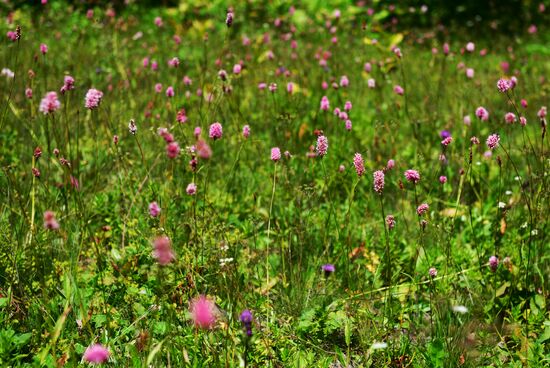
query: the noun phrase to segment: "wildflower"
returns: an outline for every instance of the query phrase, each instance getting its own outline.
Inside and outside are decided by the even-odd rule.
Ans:
[[[401,48],[395,47],[393,50],[394,54],[398,57],[397,58],[401,59],[402,57],[402,53],[400,49]]]
[[[523,108],[527,108],[528,104],[527,100],[523,99],[521,99],[520,103]]]
[[[516,117],[514,113],[510,112],[509,112],[505,114],[505,119],[506,123],[511,124],[515,122],[516,122]]]
[[[172,249],[170,239],[166,236],[162,236],[156,238],[153,243],[153,257],[156,258],[160,265],[164,266],[169,264],[175,259],[175,255]]]
[[[401,97],[404,93],[404,89],[399,85],[395,85],[397,86],[394,86],[394,91],[397,95],[401,95]]]
[[[48,48],[46,44],[42,43],[41,45],[40,43],[40,52],[44,55],[48,52]]]
[[[288,83],[287,84],[287,92],[290,94],[292,94],[294,90],[294,83],[290,82]]]
[[[345,171],[345,167],[344,165],[340,165],[338,169],[339,172],[341,173]]]
[[[209,299],[204,295],[200,295],[200,296],[192,300],[190,304],[190,312],[195,326],[204,329],[210,329],[215,326],[216,320],[216,312],[217,308],[214,302]]]
[[[420,175],[418,171],[414,170],[406,170],[404,174],[405,178],[406,176],[407,181],[417,184],[420,180]]]
[[[448,43],[444,43],[443,46],[443,51],[444,55],[448,55],[450,51],[450,48]]]
[[[88,347],[84,353],[83,358],[86,362],[93,364],[100,364],[105,363],[108,359],[110,354],[107,348],[104,347],[100,344],[95,344]]]
[[[215,139],[220,139],[222,136],[223,131],[222,126],[219,122],[216,122],[210,125],[209,133],[209,137],[212,139],[217,140]]]
[[[328,138],[327,138],[323,135],[319,135],[321,136],[318,136],[316,149],[318,156],[324,156],[327,154],[328,146]]]
[[[279,148],[277,147],[275,147],[271,149],[271,160],[275,162],[278,162],[281,158],[281,152]]]
[[[229,8],[227,11],[226,16],[226,20],[225,22],[228,28],[233,24],[234,16],[234,14],[232,8]]]
[[[544,119],[547,115],[547,108],[546,106],[542,106],[538,111],[537,113],[537,117],[540,119]]]
[[[134,119],[130,119],[129,126],[128,124],[129,132],[133,135],[135,135],[137,131],[137,125],[135,123]]]
[[[252,336],[252,328],[253,316],[250,310],[247,309],[242,312],[240,316],[240,320],[244,327],[246,332],[247,336]]]
[[[250,129],[249,125],[245,125],[243,128],[242,133],[244,138],[248,138],[250,134]]]
[[[225,70],[221,70],[218,72],[218,76],[222,81],[226,81],[227,79],[227,72]]]
[[[199,157],[203,159],[209,159],[212,155],[212,151],[210,147],[207,142],[200,138],[197,142],[195,147]]]
[[[352,129],[352,124],[351,119],[350,121],[349,119],[345,121],[345,129],[349,131],[353,130]]]
[[[468,308],[462,305],[456,305],[452,307],[452,310],[457,313],[464,314],[468,312]]]
[[[75,88],[74,85],[75,79],[71,76],[68,75],[64,77],[64,84],[61,88],[60,91],[63,95],[66,91],[72,90]]]
[[[185,109],[182,108],[177,112],[176,121],[180,123],[184,123],[187,122],[188,118],[186,115],[186,113]]]
[[[473,68],[467,68],[466,70],[466,74],[467,78],[471,79],[474,78],[475,72]]]
[[[421,216],[426,213],[429,209],[429,205],[425,203],[420,204],[417,209],[417,213],[420,217]]]
[[[372,67],[371,63],[367,62],[364,64],[364,68],[365,72],[370,73],[372,69]]]
[[[504,93],[508,91],[508,90],[512,88],[511,82],[509,80],[502,78],[498,80],[497,84],[497,88],[499,92]]]
[[[367,81],[367,84],[368,88],[374,89],[376,85],[376,83],[374,79],[373,78],[369,78]]]
[[[174,57],[168,61],[168,65],[171,67],[177,68],[179,66],[180,62],[179,58],[175,57]]]
[[[260,90],[264,90],[267,86],[267,84],[262,82],[258,84],[258,89]]]
[[[328,111],[330,107],[329,101],[327,97],[328,96],[323,96],[321,100],[320,107],[320,109],[324,111]]]
[[[53,230],[58,230],[60,226],[55,217],[55,216],[54,212],[47,210],[49,211],[45,211],[43,216],[44,218],[44,226],[46,229]]]
[[[161,93],[162,91],[163,86],[162,85],[161,83],[156,83],[155,86],[155,92],[157,93]]]
[[[387,215],[385,219],[385,222],[388,227],[389,230],[391,230],[395,227],[396,223],[395,217],[394,216],[390,214],[391,215]]]
[[[449,136],[445,138],[441,141],[442,146],[443,144],[443,146],[447,146],[452,142],[452,138],[453,137]]]
[[[151,68],[153,71],[157,71],[159,66],[157,61],[154,61],[154,59],[151,63]]]
[[[445,176],[441,176],[439,177],[439,181],[441,184],[445,184],[447,181],[447,177]]]
[[[170,87],[167,87],[166,92],[165,91],[166,95],[166,96],[170,98],[174,96],[174,90],[172,86],[168,86]]]
[[[487,145],[491,150],[498,146],[500,139],[500,138],[498,134],[491,134],[487,139],[486,143]]]
[[[241,64],[235,64],[233,67],[233,73],[239,75],[242,69],[242,68]]]
[[[9,39],[13,42],[17,41],[17,36],[16,32],[12,31],[8,31],[7,34],[8,39]]]
[[[157,16],[154,20],[154,24],[158,27],[162,27],[163,26],[163,22],[162,18]]]
[[[346,101],[344,107],[344,108],[346,111],[350,111],[352,108],[352,103],[350,101]]]
[[[348,87],[349,85],[349,81],[348,77],[344,75],[340,79],[340,87]]]
[[[471,123],[471,119],[469,115],[465,115],[463,118],[463,120],[464,124],[469,126]]]
[[[475,145],[480,144],[480,143],[479,139],[475,136],[472,136],[470,139],[471,143]]]
[[[379,170],[374,172],[373,177],[374,178],[373,183],[374,189],[378,194],[382,194],[384,186],[384,172],[381,170]]]
[[[98,107],[101,102],[103,95],[104,94],[100,91],[92,88],[93,89],[89,89],[85,97],[85,107],[89,109],[93,109]]]
[[[497,267],[498,269],[499,262],[498,258],[494,255],[489,258],[489,266],[492,272],[496,272]]]
[[[361,154],[359,153],[355,153],[353,161],[357,175],[360,177],[365,173],[365,170],[363,158]]]
[[[161,210],[157,202],[151,202],[149,205],[149,213],[151,217],[156,217],[160,214]]]
[[[270,92],[274,93],[277,89],[277,84],[275,83],[271,83],[268,88]]]
[[[394,168],[395,164],[395,161],[393,159],[389,159],[386,166],[386,170],[390,170]]]
[[[52,113],[56,111],[56,110],[60,108],[60,103],[58,99],[57,100],[57,96],[56,92],[48,92],[44,98],[42,99],[39,107],[39,111],[45,114]]]
[[[466,50],[469,52],[473,52],[475,49],[475,44],[472,42],[468,42],[466,46]]]
[[[25,92],[25,96],[29,99],[32,99],[32,96],[33,92],[31,88],[26,88]]]
[[[379,350],[387,348],[387,343],[383,342],[375,342],[371,345],[371,349],[374,350]]]
[[[433,267],[431,267],[428,272],[430,276],[431,277],[433,278],[437,276],[437,269]]]
[[[331,274],[335,272],[335,266],[332,264],[325,264],[321,266],[321,269],[324,273],[326,278],[327,277],[331,275]]]
[[[195,195],[197,191],[197,187],[195,183],[189,183],[186,189],[186,193],[189,195]]]
[[[525,117],[521,116],[520,119],[520,125],[524,127],[525,126],[527,125],[527,119]]]
[[[487,121],[489,118],[489,112],[483,107],[478,107],[475,112],[475,115],[482,121]]]

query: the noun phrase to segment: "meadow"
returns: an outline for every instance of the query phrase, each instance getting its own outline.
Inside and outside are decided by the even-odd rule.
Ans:
[[[482,37],[461,27],[425,26],[432,8],[402,6],[382,1],[335,4],[249,1],[244,2],[190,1],[171,7],[143,8],[132,2],[120,7],[51,1],[31,6],[2,5],[0,69],[0,366],[5,367],[342,367],[542,367],[550,365],[550,310],[548,305],[550,265],[548,107],[550,103],[550,3],[536,5],[537,22],[511,33],[500,31],[498,21]]]

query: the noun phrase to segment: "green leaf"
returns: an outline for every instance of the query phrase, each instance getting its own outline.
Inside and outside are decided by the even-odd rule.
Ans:
[[[497,297],[498,297],[502,296],[505,292],[506,290],[511,284],[510,282],[506,282],[503,284],[496,290],[495,295]]]

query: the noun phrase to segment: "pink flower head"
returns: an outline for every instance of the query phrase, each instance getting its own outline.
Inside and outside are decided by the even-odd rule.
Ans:
[[[44,55],[48,52],[48,48],[46,44],[42,43],[41,45],[40,43],[40,52]]]
[[[258,89],[261,90],[263,90],[267,88],[267,84],[263,82],[260,82],[258,85]]]
[[[354,157],[353,162],[357,175],[360,177],[365,173],[365,169],[364,162],[362,155],[359,153],[355,153]]]
[[[499,261],[497,257],[493,255],[489,259],[489,266],[492,272],[496,272],[497,269],[499,264]]]
[[[402,53],[400,49],[401,48],[395,47],[393,48],[393,52],[397,57],[397,58],[401,59],[402,57]]]
[[[547,108],[546,106],[542,106],[538,111],[537,113],[537,117],[540,119],[544,119],[547,115]]]
[[[487,145],[491,150],[498,146],[500,139],[500,138],[498,134],[491,134],[487,139],[486,143]]]
[[[348,77],[344,75],[340,79],[340,87],[348,87],[349,85],[349,81]]]
[[[179,154],[181,150],[179,144],[176,142],[171,142],[167,144],[166,148],[167,156],[172,159],[176,158]]]
[[[43,216],[44,218],[44,226],[46,229],[53,230],[58,230],[60,226],[55,217],[55,216],[54,212],[50,211],[45,211]]]
[[[404,93],[404,89],[399,85],[395,85],[397,86],[394,86],[394,91],[397,95],[401,95],[401,97]]]
[[[163,22],[162,18],[157,16],[154,20],[154,24],[158,27],[162,27],[163,26]]]
[[[177,68],[179,66],[180,62],[178,58],[176,57],[174,57],[168,61],[168,65],[171,67]]]
[[[184,85],[189,86],[192,84],[192,79],[188,76],[186,75],[184,76],[182,82],[183,80]]]
[[[392,170],[395,166],[395,161],[393,159],[389,159],[391,160],[388,160],[386,167],[387,170]]]
[[[367,62],[364,64],[364,68],[365,72],[370,73],[372,69],[372,67],[371,63]]]
[[[470,140],[473,145],[477,145],[481,143],[480,142],[479,140],[476,136],[472,136],[470,139]]]
[[[339,172],[341,173],[345,171],[345,167],[344,165],[340,165],[338,169]]]
[[[195,326],[204,329],[209,329],[213,328],[216,322],[217,307],[216,307],[215,303],[202,294],[200,296],[192,300],[190,304],[190,312]]]
[[[100,344],[95,344],[88,347],[84,353],[83,358],[87,362],[93,364],[101,364],[107,362],[110,354],[107,348],[106,348]]]
[[[68,75],[64,77],[64,84],[61,88],[60,91],[63,95],[66,91],[72,90],[75,88],[74,85],[75,80],[74,79],[72,76]]]
[[[195,195],[197,191],[197,187],[195,183],[190,183],[186,188],[186,193],[189,195]]]
[[[431,277],[433,278],[437,276],[437,269],[433,267],[431,268],[430,268],[428,272],[430,276]]]
[[[346,101],[344,107],[344,108],[346,111],[350,111],[352,108],[352,103],[350,101]]]
[[[516,122],[516,115],[514,113],[510,112],[509,112],[505,114],[505,119],[506,123],[510,124],[514,124],[512,123]]]
[[[511,84],[510,80],[502,78],[497,81],[497,88],[499,92],[504,93],[508,91],[508,90],[512,88],[512,84]]]
[[[527,119],[525,117],[521,116],[519,120],[520,121],[520,125],[524,127],[527,125]]]
[[[151,64],[151,68],[153,71],[157,71],[159,66],[157,61],[152,61]]]
[[[475,115],[482,121],[487,121],[489,118],[489,112],[483,107],[478,107],[475,112]]]
[[[288,83],[287,84],[287,92],[290,94],[292,94],[294,90],[294,83],[290,82]]]
[[[17,33],[13,31],[8,31],[7,34],[8,39],[9,39],[13,42],[17,41],[18,37],[17,38]]]
[[[247,139],[249,137],[250,133],[250,129],[249,125],[246,125],[244,126],[242,131],[243,137]]]
[[[31,88],[26,88],[25,92],[25,96],[29,99],[32,99],[33,92]]]
[[[420,180],[420,175],[418,171],[414,170],[406,170],[404,174],[404,175],[406,178],[406,180],[415,184],[417,184]]]
[[[467,78],[471,79],[474,78],[475,72],[473,68],[467,68],[466,70],[466,74]]]
[[[447,146],[452,142],[452,138],[453,137],[449,136],[445,138],[441,141],[442,146],[443,144],[443,146]]]
[[[275,83],[270,83],[268,88],[270,92],[274,93],[277,89],[277,84]]]
[[[352,129],[352,121],[348,119],[345,122],[345,129],[349,131],[353,130]]]
[[[324,111],[328,111],[330,108],[330,104],[328,99],[327,96],[323,96],[321,100],[320,107],[320,109]]]
[[[150,203],[148,209],[149,209],[149,213],[151,217],[156,217],[160,214],[161,210],[161,209],[156,201]]]
[[[463,120],[464,124],[469,126],[470,124],[471,126],[471,119],[469,115],[465,115],[463,118]]]
[[[316,151],[318,156],[324,156],[327,154],[328,146],[328,139],[327,137],[323,135],[319,135],[317,141]]]
[[[426,213],[429,209],[429,205],[425,203],[424,203],[420,205],[419,205],[417,209],[417,214],[420,216]]]
[[[56,111],[56,110],[60,108],[60,103],[58,99],[57,98],[57,93],[52,91],[53,92],[48,92],[44,98],[42,99],[39,107],[39,111],[45,114],[52,113]]]
[[[210,147],[207,142],[201,139],[199,139],[196,144],[196,150],[199,157],[203,159],[209,159],[212,155],[212,151]]]
[[[384,180],[385,176],[383,170],[379,170],[374,172],[373,177],[373,183],[374,189],[378,194],[382,194],[384,186]]]
[[[396,223],[395,218],[393,215],[387,215],[385,220],[387,227],[388,225],[389,230],[391,230],[395,227]]]
[[[144,67],[148,67],[149,65],[149,59],[148,57],[144,57],[142,61],[143,68]]]
[[[528,27],[528,31],[530,34],[534,34],[537,33],[537,29],[536,25],[533,24]]]
[[[281,158],[281,152],[279,148],[277,147],[273,147],[271,150],[271,160],[275,162],[278,162]]]
[[[163,88],[161,83],[156,83],[155,86],[155,92],[160,93],[162,92],[162,88]]]
[[[166,92],[165,91],[166,95],[166,96],[170,98],[174,96],[174,90],[172,86],[168,86],[170,87],[167,87]]]
[[[445,176],[441,176],[439,177],[439,181],[441,184],[445,184],[447,181],[447,177]]]
[[[468,42],[466,45],[466,51],[471,52],[473,52],[475,49],[475,44],[472,42]]]
[[[211,124],[209,130],[209,137],[214,140],[219,139],[222,137],[223,132],[222,125],[218,122],[214,122],[216,123]]]
[[[376,87],[376,83],[374,79],[373,78],[369,78],[367,81],[367,84],[368,88],[373,89]]]
[[[173,37],[173,41],[178,45],[180,45],[182,40],[181,41],[181,37],[178,35],[174,35]]]
[[[186,113],[185,109],[181,108],[177,113],[176,120],[179,123],[186,123],[188,119],[187,115],[186,117]]]
[[[233,73],[238,75],[239,74],[241,73],[242,68],[241,64],[235,64],[233,67]]]
[[[85,98],[85,107],[91,110],[98,107],[101,102],[103,95],[104,94],[100,91],[92,88],[87,91]]]
[[[527,108],[528,104],[528,103],[526,99],[521,99],[520,103],[523,108]]]
[[[443,51],[444,55],[448,55],[450,51],[450,48],[448,43],[444,43],[443,46]]]
[[[153,243],[153,257],[157,259],[158,263],[163,266],[167,265],[175,259],[175,255],[172,249],[170,239],[166,236],[162,236],[155,239]]]

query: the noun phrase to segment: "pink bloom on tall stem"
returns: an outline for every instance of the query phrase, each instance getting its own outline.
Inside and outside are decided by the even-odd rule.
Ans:
[[[424,203],[420,205],[419,205],[417,209],[417,214],[420,216],[427,212],[429,209],[429,205],[425,203]]]
[[[176,142],[170,142],[166,147],[167,156],[172,159],[176,158],[179,154],[181,150],[179,144]]]
[[[341,77],[340,82],[340,87],[348,87],[349,85],[349,81],[348,77],[344,75],[344,76]]]
[[[538,111],[537,113],[537,117],[540,119],[544,119],[547,115],[547,108],[546,106],[542,106]]]
[[[160,214],[161,210],[161,209],[156,201],[149,203],[149,213],[151,217],[156,217]]]
[[[369,78],[367,81],[367,84],[368,88],[374,89],[376,87],[376,83],[374,79],[373,78]]]
[[[345,121],[345,129],[349,131],[353,130],[352,129],[352,121],[348,119],[348,120]]]
[[[493,255],[489,259],[489,266],[492,272],[496,272],[497,269],[499,264],[499,261],[497,257]]]
[[[44,98],[42,99],[39,107],[39,111],[45,114],[52,113],[54,112],[60,108],[60,103],[57,97],[57,93],[52,91],[53,92],[48,92]]]
[[[328,96],[323,96],[321,100],[320,107],[320,109],[324,111],[328,111],[330,107],[329,101],[327,97]]]
[[[199,139],[196,144],[196,150],[199,157],[203,159],[209,159],[212,155],[212,150],[208,144],[207,142],[202,139]]]
[[[512,86],[509,80],[502,78],[498,80],[497,84],[497,88],[499,92],[504,93],[508,91],[508,90],[512,88]]]
[[[500,139],[500,138],[498,134],[491,134],[487,139],[486,143],[487,145],[491,150],[497,147],[499,143]]]
[[[475,49],[475,44],[472,42],[468,42],[466,46],[466,50],[469,52],[473,52]]]
[[[154,20],[154,24],[158,27],[162,27],[163,26],[163,22],[162,18],[157,16]]]
[[[25,92],[25,96],[29,99],[32,99],[33,92],[31,88],[26,88]]]
[[[404,174],[404,175],[406,178],[406,180],[415,184],[417,184],[420,180],[420,175],[418,171],[414,170],[406,170]]]
[[[353,161],[353,163],[357,174],[360,178],[365,172],[364,161],[362,155],[359,153],[355,153]]]
[[[404,90],[400,85],[396,85],[395,87],[394,85],[394,92],[399,95],[403,95],[404,94]]]
[[[89,109],[93,109],[98,107],[101,102],[103,95],[104,94],[100,91],[92,88],[93,89],[89,89],[85,97],[85,107]]]
[[[489,118],[489,112],[483,107],[478,107],[475,112],[475,115],[482,121],[487,121]]]
[[[384,182],[385,176],[383,170],[379,170],[374,172],[373,177],[373,183],[374,189],[378,194],[382,194],[384,186]]]
[[[235,64],[233,67],[233,73],[238,75],[239,74],[241,73],[242,68],[241,64]]]
[[[175,93],[174,94],[174,90],[172,86],[168,86],[170,87],[167,87],[166,92],[165,92],[167,97],[171,98],[172,97],[173,97]]]
[[[326,136],[322,135],[318,136],[316,149],[318,156],[324,156],[327,154],[328,146],[328,139]]]
[[[153,243],[153,257],[156,258],[160,265],[164,266],[169,264],[175,259],[175,255],[172,249],[170,239],[166,236],[162,236],[155,239]]]
[[[524,127],[527,125],[527,119],[525,117],[521,116],[519,120],[520,120],[520,125]]]
[[[95,344],[88,347],[85,352],[83,356],[84,360],[89,363],[94,364],[101,364],[107,362],[110,354],[107,348],[104,347],[100,344]]]
[[[74,85],[75,80],[74,79],[72,76],[68,75],[64,77],[64,84],[61,88],[60,91],[63,95],[66,91],[72,90],[75,88]]]
[[[44,226],[46,229],[53,230],[58,230],[60,226],[55,217],[55,216],[54,212],[50,211],[45,211],[43,217],[44,215]]]
[[[441,184],[445,184],[447,181],[447,177],[445,176],[441,176],[439,177],[439,181]]]
[[[516,122],[516,117],[514,113],[510,112],[509,112],[505,114],[505,119],[506,123],[510,124],[514,124],[512,123]]]
[[[177,68],[178,67],[180,63],[179,58],[175,57],[174,57],[168,61],[168,65],[171,67]]]
[[[394,216],[390,214],[391,215],[387,215],[385,220],[386,224],[387,225],[389,230],[392,230],[395,226],[396,225],[396,221]]]
[[[441,144],[446,147],[447,146],[452,142],[452,137],[450,136],[448,137],[447,137],[441,141]]]
[[[195,195],[197,191],[197,187],[195,183],[190,183],[186,188],[186,193],[189,195]]]
[[[386,170],[391,170],[393,169],[395,165],[395,161],[393,159],[389,159],[386,166]]]
[[[345,110],[347,111],[351,111],[352,107],[352,103],[350,101],[346,101],[344,107]]]
[[[245,125],[243,128],[242,133],[244,138],[248,138],[250,134],[250,129],[249,125]]]
[[[209,329],[213,328],[216,322],[217,307],[216,307],[215,303],[202,294],[200,296],[192,300],[190,304],[190,312],[195,326],[199,328],[205,329]]]
[[[44,55],[48,52],[48,48],[46,44],[42,43],[41,45],[40,43],[40,52]]]
[[[281,158],[281,152],[279,148],[277,147],[273,147],[271,150],[271,160],[275,162],[278,162]]]
[[[218,122],[214,122],[216,123],[211,124],[209,130],[209,137],[214,140],[219,139],[222,137],[223,131],[222,125]]]

